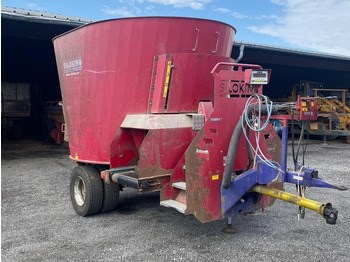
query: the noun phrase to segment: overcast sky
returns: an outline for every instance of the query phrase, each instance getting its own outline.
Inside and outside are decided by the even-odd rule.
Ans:
[[[183,16],[204,18],[217,20],[231,24],[237,29],[236,40],[294,48],[310,50],[350,56],[350,0],[101,0],[97,1],[85,0],[58,1],[36,0],[2,0],[2,6],[8,6],[56,13],[101,20],[105,19],[135,16]]]

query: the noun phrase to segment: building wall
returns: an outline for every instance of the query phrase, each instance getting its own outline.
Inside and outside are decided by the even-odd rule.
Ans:
[[[25,131],[29,136],[40,132],[42,118],[41,106],[42,102],[49,101],[59,101],[61,98],[55,58],[52,42],[52,38],[71,29],[75,28],[78,24],[71,23],[66,23],[31,21],[24,19],[15,19],[2,16],[1,46],[2,50],[2,68],[1,66],[2,81],[6,82],[23,83],[29,83],[31,87],[31,104],[32,108],[30,117],[26,119],[26,124]],[[297,54],[293,54],[279,50],[266,50],[247,46],[245,50],[242,63],[248,63],[259,64],[266,68],[272,69],[272,78],[269,86],[265,88],[265,93],[271,97],[276,99],[290,95],[293,85],[298,83],[302,80],[323,82],[325,88],[350,88],[350,59],[346,60],[342,60],[322,58],[315,56],[308,56]],[[234,45],[232,56],[234,58],[238,56],[239,45]]]

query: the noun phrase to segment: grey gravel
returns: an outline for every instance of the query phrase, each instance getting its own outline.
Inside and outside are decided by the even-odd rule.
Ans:
[[[279,201],[272,207],[252,215],[238,216],[233,218],[233,224],[238,232],[232,235],[221,233],[226,221],[217,221],[202,225],[192,216],[185,216],[174,210],[159,206],[159,193],[139,194],[131,189],[127,189],[122,192],[118,211],[83,218],[78,216],[72,208],[69,193],[69,174],[74,165],[68,158],[68,148],[61,147],[30,140],[17,142],[2,143],[1,180],[1,247],[2,261],[259,261],[323,261],[327,260],[350,261],[350,191],[340,191],[316,188],[308,189],[306,196],[317,201],[330,202],[340,211],[337,226],[327,225],[322,217],[308,210],[304,220],[297,221],[297,207],[291,204]],[[350,145],[342,141],[331,142],[326,146],[314,140],[309,146],[306,161],[307,165],[318,169],[321,177],[334,183],[350,187]],[[295,194],[295,186],[286,185],[286,190]],[[289,166],[291,166],[291,156],[289,152]]]

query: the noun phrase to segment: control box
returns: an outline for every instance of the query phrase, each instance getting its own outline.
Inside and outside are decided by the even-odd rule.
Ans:
[[[316,98],[312,97],[301,97],[299,95],[296,104],[296,110],[299,111],[299,117],[301,121],[312,120],[317,120],[317,113],[318,109],[317,102]]]

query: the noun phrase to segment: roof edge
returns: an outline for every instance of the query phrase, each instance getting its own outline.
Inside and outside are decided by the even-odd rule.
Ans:
[[[40,23],[55,23],[62,24],[60,23],[78,25],[82,25],[90,23],[97,21],[98,20],[89,19],[80,17],[64,15],[46,12],[40,11],[30,10],[26,9],[3,6],[1,8],[1,13],[2,17],[9,19],[39,22]]]
[[[241,41],[237,41],[235,40],[233,44],[235,46],[245,45],[247,47],[259,49],[263,50],[278,51],[286,53],[296,54],[301,55],[319,57],[323,58],[336,59],[341,60],[350,61],[350,56],[347,56],[334,54],[323,52],[312,51],[300,49],[291,48],[279,46],[271,45]]]

